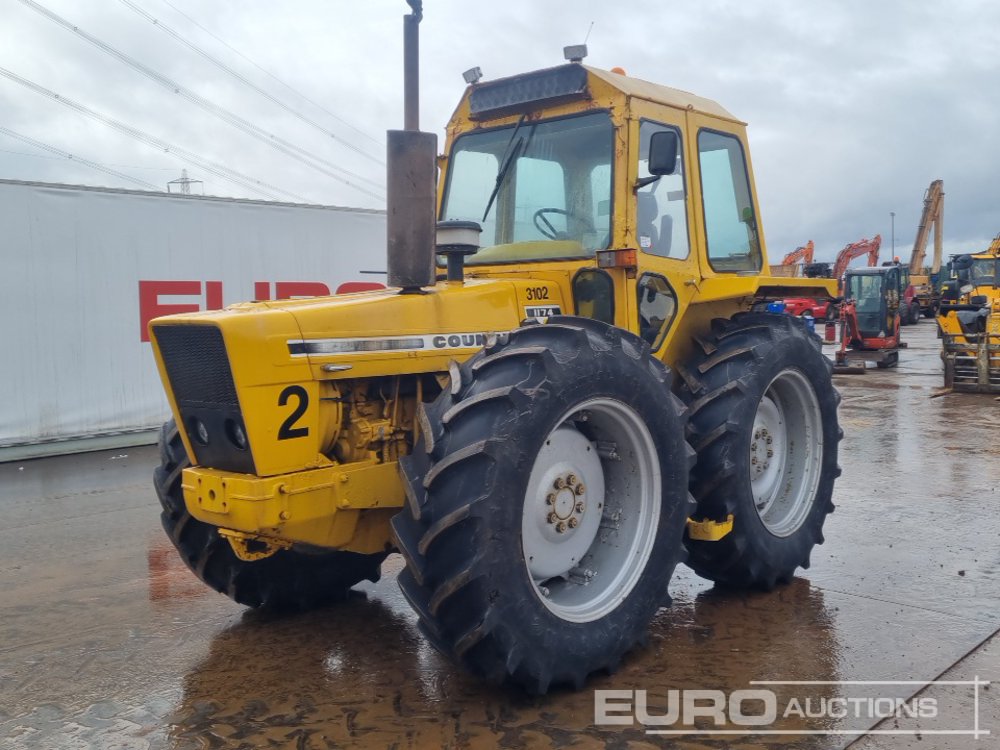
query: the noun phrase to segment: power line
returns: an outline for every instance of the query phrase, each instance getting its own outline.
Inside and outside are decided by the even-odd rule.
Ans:
[[[105,173],[145,187],[158,192],[163,192],[161,187],[118,171],[109,167],[75,155],[11,130],[0,125],[0,132],[13,138],[58,155],[59,156],[82,164]]]
[[[127,165],[111,163],[103,163],[103,166],[133,169],[163,171],[176,172],[176,167],[156,167],[133,165]],[[50,156],[42,154],[5,149],[0,149],[0,153],[5,153],[43,159],[54,160],[60,160],[65,157],[59,156]],[[79,160],[78,156],[75,160]]]
[[[129,136],[153,146],[167,153],[173,153],[206,171],[266,197],[277,200],[275,193],[283,194],[298,202],[305,203],[310,202],[303,197],[209,160],[185,149],[173,145],[158,138],[98,112],[18,75],[0,66],[0,75],[38,93]]]
[[[296,89],[264,68],[252,59],[217,35],[167,0],[160,0],[166,5],[194,25],[278,83],[294,93],[302,99],[357,133],[383,148],[385,147],[385,143],[375,138],[370,134],[358,128],[353,125]]]
[[[378,200],[383,201],[384,197],[356,184],[332,170],[347,174],[357,180],[369,183],[377,189],[382,189],[381,185],[332,163],[265,130],[224,108],[201,97],[169,78],[149,68],[131,57],[91,35],[33,0],[18,0],[23,4],[39,13],[55,23],[78,35],[90,43],[168,89],[248,134],[308,166]]]
[[[384,162],[351,143],[345,140],[319,123],[303,114],[263,89],[247,78],[189,40],[182,34],[169,27],[145,10],[129,0],[120,0],[121,3],[179,42],[290,114],[318,130],[352,151],[384,167]]]

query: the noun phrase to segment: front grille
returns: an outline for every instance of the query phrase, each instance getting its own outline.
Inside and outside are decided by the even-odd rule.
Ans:
[[[208,325],[153,325],[153,331],[167,375],[172,393],[180,413],[181,423],[196,454],[191,460],[198,465],[234,472],[254,474],[255,467],[250,448],[239,448],[233,437],[238,428],[246,434],[225,342],[219,328]],[[198,438],[199,425],[207,431],[208,442]]]
[[[220,329],[214,326],[200,325],[154,325],[154,334],[161,353],[175,399],[179,405],[208,405],[238,407],[238,400],[228,357]]]

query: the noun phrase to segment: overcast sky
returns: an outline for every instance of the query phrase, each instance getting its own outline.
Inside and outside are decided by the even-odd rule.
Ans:
[[[831,258],[844,244],[882,233],[885,259],[891,242],[890,212],[895,211],[896,253],[908,259],[927,187],[933,178],[945,180],[945,253],[982,249],[1000,229],[1000,58],[996,48],[1000,3],[851,0],[824,3],[765,0],[678,2],[667,0],[507,0],[503,2],[424,1],[421,127],[439,135],[464,89],[461,72],[477,64],[490,79],[560,63],[562,46],[583,41],[591,24],[588,64],[604,68],[623,66],[628,74],[711,97],[749,124],[750,145],[771,260],[813,238],[819,258]],[[139,130],[311,202],[381,208],[384,180],[384,130],[402,126],[402,16],[409,10],[403,0],[229,0],[40,0],[36,3],[195,95],[352,174],[340,174],[362,191],[276,151],[109,55],[19,0],[0,0],[0,67]],[[181,158],[137,141],[0,76],[0,126],[161,187],[186,169],[211,194],[260,197]],[[130,183],[0,133],[0,178],[135,187]],[[183,45],[132,8],[138,8],[320,126],[305,123]],[[289,90],[220,42],[213,34],[295,89]]]

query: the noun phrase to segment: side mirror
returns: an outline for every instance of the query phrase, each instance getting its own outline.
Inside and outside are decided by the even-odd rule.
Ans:
[[[648,170],[651,175],[661,176],[675,174],[678,152],[679,140],[676,132],[672,130],[664,130],[652,134],[650,140],[648,164]]]

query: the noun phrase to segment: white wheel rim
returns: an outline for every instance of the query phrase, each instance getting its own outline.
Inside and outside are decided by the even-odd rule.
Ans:
[[[661,507],[661,476],[658,455],[650,433],[642,418],[629,406],[612,398],[596,398],[578,405],[564,415],[544,441],[530,473],[522,511],[522,554],[535,591],[547,608],[562,619],[573,622],[590,622],[611,613],[632,591],[644,571],[656,539]]]
[[[817,397],[811,384],[801,371],[790,369],[780,373],[772,380],[758,405],[750,438],[749,458],[751,490],[758,515],[769,532],[777,537],[787,537],[799,529],[811,511],[821,475],[823,450],[822,421]]]

